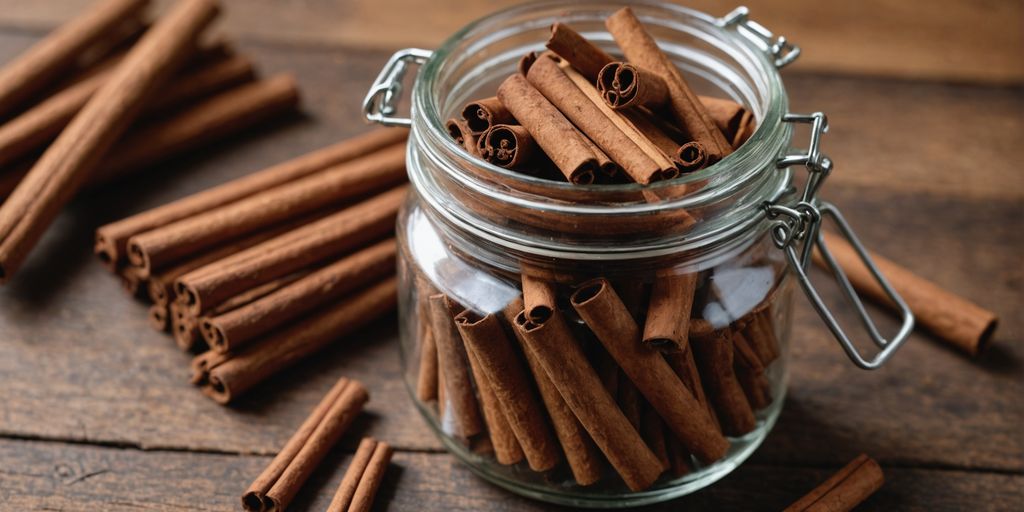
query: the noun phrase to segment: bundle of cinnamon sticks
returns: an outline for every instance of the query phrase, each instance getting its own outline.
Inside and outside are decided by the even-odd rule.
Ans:
[[[152,304],[148,313],[152,326],[160,330],[169,330],[180,348],[198,353],[192,363],[192,381],[214,400],[225,404],[272,375],[392,310],[396,303],[394,222],[399,207],[405,198],[405,129],[378,130],[313,152],[148,211],[103,226],[97,229],[95,251],[102,262]]]
[[[223,38],[203,38],[203,32],[220,11],[214,0],[180,0],[161,16],[150,20],[147,0],[99,0],[91,8],[58,29],[0,70],[0,213],[0,283],[10,279],[58,213],[79,189],[151,167],[168,157],[198,148],[295,108],[299,100],[295,80],[288,74],[257,80],[253,63]]]

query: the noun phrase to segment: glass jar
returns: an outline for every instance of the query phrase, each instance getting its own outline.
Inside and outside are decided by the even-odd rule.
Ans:
[[[730,97],[748,108],[759,122],[756,132],[738,150],[704,170],[650,185],[572,185],[519,174],[475,159],[450,139],[444,123],[468,101],[490,95],[527,52],[541,50],[552,22],[565,22],[613,55],[618,51],[602,23],[620,4],[549,2],[515,7],[470,24],[433,52],[403,49],[388,62],[367,98],[367,118],[385,124],[411,126],[407,163],[412,192],[398,220],[401,340],[405,379],[416,406],[447,448],[484,479],[523,495],[554,503],[596,507],[623,507],[663,501],[701,489],[728,474],[755,450],[775,424],[786,394],[793,289],[800,283],[855,363],[866,368],[878,366],[905,340],[912,318],[892,341],[881,339],[873,325],[868,329],[882,350],[873,360],[864,359],[828,313],[804,272],[822,215],[834,217],[848,238],[853,236],[834,208],[815,197],[832,164],[816,147],[826,125],[824,115],[788,115],[787,97],[778,70],[800,52],[747,19],[742,8],[722,20],[668,3],[633,4],[634,11],[699,93]],[[409,62],[423,64],[412,88],[411,119],[394,117]],[[811,148],[801,153],[790,148],[794,122],[811,124]],[[802,193],[794,187],[794,165],[804,165],[810,173]]]

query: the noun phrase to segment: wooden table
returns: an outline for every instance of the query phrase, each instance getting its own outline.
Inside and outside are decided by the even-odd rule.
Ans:
[[[847,7],[817,1],[783,2],[765,0],[751,4],[755,17],[805,47],[805,60],[784,74],[795,112],[825,110],[833,124],[825,148],[837,166],[824,194],[841,206],[869,246],[999,313],[1003,320],[989,353],[972,362],[918,333],[884,369],[868,373],[853,368],[803,299],[799,299],[793,339],[790,394],[777,427],[749,462],[709,490],[649,510],[778,510],[862,451],[881,462],[888,482],[863,510],[1018,510],[1024,503],[1024,349],[1022,339],[1024,220],[1024,148],[1020,4],[1006,1],[975,8],[951,0],[933,3],[923,12],[894,0]],[[217,150],[181,158],[121,184],[76,200],[60,217],[14,282],[0,290],[0,510],[237,510],[239,496],[339,375],[365,381],[373,396],[367,412],[305,486],[294,509],[324,509],[361,434],[377,436],[397,446],[394,466],[380,495],[380,510],[542,510],[550,507],[513,496],[478,479],[448,456],[417,416],[401,381],[394,317],[384,321],[264,384],[230,409],[214,404],[186,382],[188,356],[146,325],[143,306],[125,296],[118,284],[90,255],[93,228],[365,130],[358,103],[390,51],[405,45],[435,46],[444,35],[493,6],[440,2],[428,9],[410,1],[296,2],[227,0],[227,29],[267,72],[294,70],[303,88],[305,114],[230,142]],[[88,1],[4,1],[0,1],[0,63],[9,59]],[[691,4],[723,15],[725,7],[700,0]]]

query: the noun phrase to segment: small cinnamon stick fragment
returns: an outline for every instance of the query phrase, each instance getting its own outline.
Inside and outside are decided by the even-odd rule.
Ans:
[[[241,499],[243,507],[250,512],[260,512],[270,510],[284,511],[316,467],[351,424],[370,397],[360,382],[342,377],[330,390],[268,466],[250,486]]]
[[[861,454],[838,472],[801,499],[786,508],[784,512],[846,512],[852,510],[881,487],[884,482],[884,476],[878,464],[865,454]]]
[[[391,446],[384,442],[377,441],[371,438],[363,438],[352,460],[334,497],[328,507],[327,512],[369,512],[378,489],[383,480],[388,465],[393,453]]]
[[[915,315],[916,325],[921,326],[961,352],[973,357],[983,352],[997,327],[998,318],[995,313],[950,292],[885,258],[873,253],[869,253],[872,259],[897,293],[901,296]],[[888,296],[861,261],[853,247],[840,237],[824,230],[821,234],[834,258],[858,292],[866,295],[878,304],[891,309],[895,308]],[[821,267],[828,268],[821,255],[815,250],[814,260]]]

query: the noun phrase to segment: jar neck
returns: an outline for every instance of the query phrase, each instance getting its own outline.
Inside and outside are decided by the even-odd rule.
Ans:
[[[498,82],[513,72],[520,55],[541,49],[551,22],[566,21],[611,54],[617,53],[614,43],[603,28],[603,19],[618,7],[614,4],[586,4],[567,16],[563,2],[523,5],[474,23],[445,43],[424,66],[413,92],[413,121],[408,158],[409,176],[427,214],[454,246],[500,265],[509,259],[566,260],[583,262],[636,261],[685,256],[688,261],[713,255],[755,236],[765,226],[760,205],[785,193],[791,178],[789,171],[776,169],[775,161],[788,147],[792,129],[781,119],[788,109],[785,92],[776,69],[761,52],[734,33],[717,25],[712,17],[680,7],[655,3],[634,5],[634,11],[664,45],[663,50],[703,89],[717,88],[716,95],[728,95],[750,109],[758,121],[758,130],[736,151],[712,166],[670,181],[644,186],[635,184],[582,186],[551,181],[503,169],[471,156],[451,140],[442,123],[470,99],[489,95]]]

